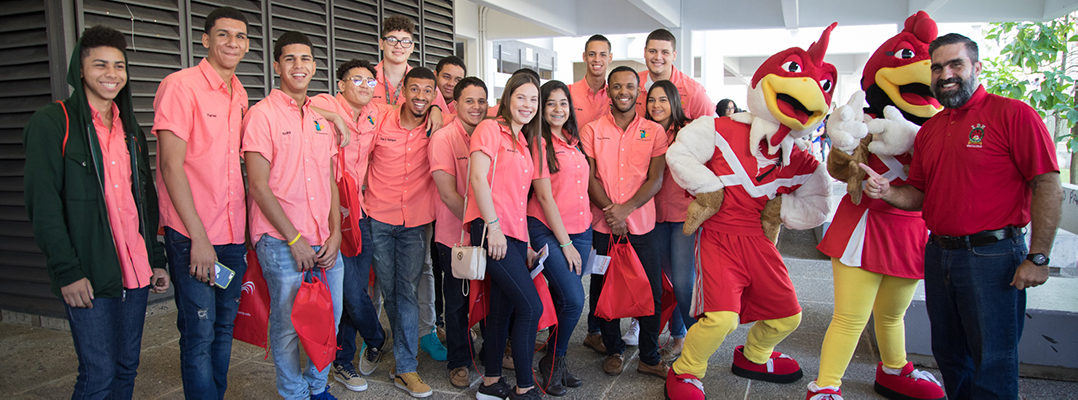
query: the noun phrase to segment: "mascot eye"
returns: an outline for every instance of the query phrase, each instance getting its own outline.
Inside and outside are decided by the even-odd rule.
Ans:
[[[894,56],[899,59],[909,59],[913,58],[915,54],[914,54],[913,50],[909,49],[903,49],[894,53]]]
[[[819,81],[821,88],[824,92],[830,92],[833,86],[832,81],[828,79],[824,79],[820,81]]]
[[[798,73],[802,72],[802,67],[796,62],[792,61],[788,61],[781,66],[782,69],[793,73]]]

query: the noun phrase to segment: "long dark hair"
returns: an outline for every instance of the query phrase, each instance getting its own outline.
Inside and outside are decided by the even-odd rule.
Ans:
[[[565,123],[562,128],[567,132],[567,137],[570,138],[569,142],[576,142],[578,147],[580,146],[579,139],[579,130],[575,116],[572,100],[569,89],[563,82],[556,80],[551,80],[542,85],[540,92],[540,97],[542,105],[542,112],[540,113],[545,119],[545,101],[556,91],[561,90],[568,100],[569,109],[569,113]],[[554,153],[553,140],[554,133],[551,126],[547,125],[542,131],[542,137],[546,140],[545,149],[534,149],[533,152],[536,156],[537,161],[545,156],[549,171],[552,174],[556,173],[561,169]]]
[[[510,128],[511,132],[512,116],[512,112],[510,108],[510,104],[512,97],[514,91],[526,84],[530,83],[539,88],[539,80],[535,76],[525,73],[516,73],[510,77],[503,92],[503,94],[499,102],[499,115]],[[521,130],[528,142],[529,148],[533,148],[537,145],[540,134],[541,115],[535,115],[530,122],[522,126]],[[536,112],[536,114],[541,114],[542,106],[541,97]]]
[[[721,117],[725,116],[727,109],[730,104],[733,104],[735,109],[735,113],[740,111],[737,108],[736,103],[732,100],[727,98],[719,101],[716,106],[716,111],[717,117]]]
[[[692,121],[685,116],[680,99],[680,94],[676,86],[670,80],[661,80],[654,83],[648,92],[647,99],[650,99],[651,92],[658,88],[663,89],[671,106],[670,125],[673,129],[673,134],[669,137],[670,142],[673,142],[679,130]],[[645,99],[645,118],[655,122],[650,113],[650,107],[646,106],[647,102]]]

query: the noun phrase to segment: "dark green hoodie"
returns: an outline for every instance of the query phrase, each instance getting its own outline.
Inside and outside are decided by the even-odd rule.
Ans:
[[[74,88],[73,95],[64,101],[70,128],[65,136],[65,111],[58,103],[52,103],[36,111],[24,129],[24,143],[26,154],[24,189],[26,206],[37,243],[47,257],[47,268],[53,293],[60,297],[60,288],[87,277],[92,286],[95,297],[120,297],[123,289],[122,273],[108,218],[104,196],[102,154],[81,76],[81,40],[73,49],[66,81]],[[129,80],[114,100],[122,119],[132,166],[132,193],[139,213],[140,227],[152,268],[165,268],[164,247],[157,241],[158,219],[158,203],[150,169],[146,138],[135,119]]]

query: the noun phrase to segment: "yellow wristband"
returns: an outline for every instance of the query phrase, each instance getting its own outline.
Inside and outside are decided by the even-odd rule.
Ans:
[[[301,237],[301,233],[297,233],[296,237],[289,242],[288,243],[289,246],[291,246],[295,244],[299,239]]]

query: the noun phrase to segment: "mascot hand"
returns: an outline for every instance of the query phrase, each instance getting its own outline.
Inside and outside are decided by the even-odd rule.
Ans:
[[[863,108],[865,96],[864,91],[856,91],[847,104],[839,107],[835,111],[827,121],[826,132],[831,138],[833,147],[852,155],[861,140],[868,134],[868,128],[864,121],[864,113]]]
[[[691,236],[702,223],[718,212],[724,197],[724,191],[720,189],[718,191],[703,193],[697,193],[695,198],[689,205],[687,212],[687,218],[683,226],[683,233],[687,236]]]
[[[867,123],[868,132],[873,135],[873,140],[868,148],[873,154],[889,155],[893,156],[906,153],[912,148],[916,135],[921,127],[905,119],[900,110],[893,106],[884,107],[884,118],[873,119]]]
[[[781,224],[781,210],[782,200],[781,196],[776,196],[775,198],[766,202],[765,207],[761,212],[761,222],[765,236],[776,245]]]

